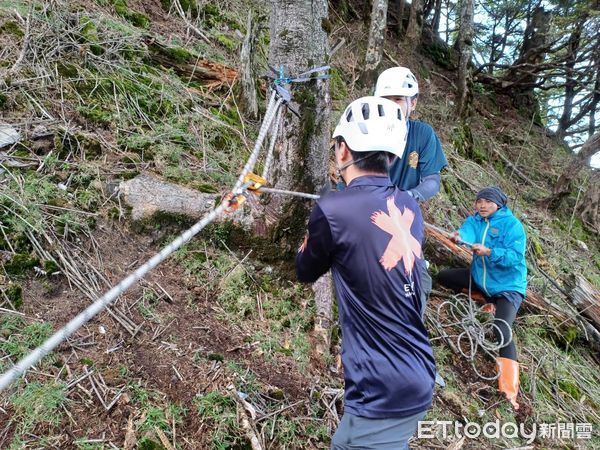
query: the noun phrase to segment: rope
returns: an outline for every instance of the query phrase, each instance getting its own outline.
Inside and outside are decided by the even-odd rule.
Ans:
[[[273,194],[287,195],[314,200],[321,198],[319,195],[293,191],[264,187],[260,187],[257,191],[262,192]]]
[[[500,318],[494,318],[482,321],[477,317],[477,313],[482,313],[483,307],[477,307],[472,298],[472,280],[469,276],[468,294],[458,294],[453,296],[454,301],[446,301],[440,304],[437,309],[438,321],[443,328],[452,327],[457,327],[464,330],[457,335],[456,346],[461,355],[470,362],[474,372],[479,378],[490,381],[497,380],[499,373],[492,377],[488,377],[479,372],[475,363],[476,354],[480,348],[491,357],[496,357],[495,353],[512,342],[512,330],[508,322]],[[442,310],[445,306],[449,308],[448,316],[450,316],[452,321],[446,324],[442,324]],[[426,226],[446,235],[450,236],[452,233],[426,222]],[[498,323],[505,325],[508,332],[508,339],[504,334]],[[472,247],[471,243],[460,241],[459,244]],[[487,339],[489,335],[494,335],[494,341]],[[468,349],[464,349],[465,339],[468,344]],[[500,336],[499,342],[495,342],[495,336]]]
[[[180,247],[189,241],[204,228],[231,207],[231,201],[226,199],[221,204],[164,248],[158,253],[115,286],[56,332],[52,336],[3,374],[0,378],[0,392],[7,388],[8,386],[85,324],[110,304],[136,282],[142,278]],[[280,106],[289,102],[290,92],[278,85],[272,91],[266,112],[254,147],[232,190],[233,196],[245,193],[250,184],[245,182],[245,178],[254,168],[264,141],[275,117],[277,114],[276,134],[279,128]],[[295,195],[292,191],[287,191],[272,189],[272,193]],[[276,138],[274,134],[270,148],[270,152]],[[302,194],[306,196],[311,194]]]
[[[281,111],[279,111],[272,134],[269,148],[267,154],[262,175],[262,178],[267,179],[269,174],[274,152],[274,148],[279,130],[282,124],[283,118]]]

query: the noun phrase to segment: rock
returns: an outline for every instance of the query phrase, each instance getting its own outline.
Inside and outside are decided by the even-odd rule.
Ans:
[[[578,240],[576,240],[576,242],[579,248],[587,252],[589,249],[585,242]]]

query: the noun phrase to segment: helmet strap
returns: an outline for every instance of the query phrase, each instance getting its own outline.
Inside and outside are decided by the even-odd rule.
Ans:
[[[344,170],[353,165],[359,162],[370,158],[376,155],[375,151],[374,153],[372,153],[372,154],[362,158],[360,158],[356,160],[352,160],[342,165],[337,167],[336,171],[336,175],[339,183],[340,179],[345,181],[342,174]]]

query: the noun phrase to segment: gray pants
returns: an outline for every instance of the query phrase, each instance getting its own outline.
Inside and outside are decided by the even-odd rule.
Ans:
[[[420,296],[421,306],[421,317],[425,322],[425,317],[427,302],[432,289],[432,279],[424,263],[423,266],[420,270],[421,288]]]
[[[416,431],[418,426],[418,422],[424,418],[426,411],[408,417],[385,419],[371,419],[355,416],[345,412],[333,437],[332,442],[331,450],[408,450],[408,441]]]

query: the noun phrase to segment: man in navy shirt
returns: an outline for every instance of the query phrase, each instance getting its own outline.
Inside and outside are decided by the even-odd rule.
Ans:
[[[426,123],[410,119],[410,115],[416,108],[419,92],[418,82],[412,72],[407,67],[393,67],[382,72],[378,78],[375,90],[375,96],[386,98],[398,104],[408,119],[407,123],[408,131],[407,143],[402,157],[395,159],[390,170],[390,177],[393,183],[400,189],[405,191],[419,202],[427,201],[439,192],[441,179],[440,172],[448,164],[439,140],[432,127]],[[424,318],[427,300],[432,287],[432,280],[427,269],[427,264],[424,259],[419,268],[420,277],[422,282],[421,300],[422,304],[422,314]],[[439,375],[436,381],[442,386],[446,385]]]
[[[395,67],[386,70],[379,75],[376,85],[375,96],[384,97],[397,103],[402,109],[404,114],[408,119],[408,137],[403,157],[395,159],[390,171],[390,177],[394,184],[411,195],[419,201],[424,201],[433,197],[440,190],[440,173],[443,168],[448,165],[439,140],[432,127],[426,123],[410,119],[410,115],[416,108],[419,91],[418,83],[415,77],[409,69],[404,67]]]
[[[345,399],[344,414],[332,441],[332,449],[408,449],[407,442],[431,405],[435,371],[433,352],[421,317],[420,282],[416,267],[422,258],[421,246],[424,232],[424,225],[418,204],[410,195],[394,186],[387,174],[391,156],[402,157],[406,133],[406,124],[401,108],[390,100],[374,97],[365,97],[352,102],[344,112],[333,134],[337,168],[348,187],[343,191],[330,193],[317,201],[309,220],[308,233],[296,257],[296,270],[299,281],[312,282],[331,269],[338,299],[345,384]]]

